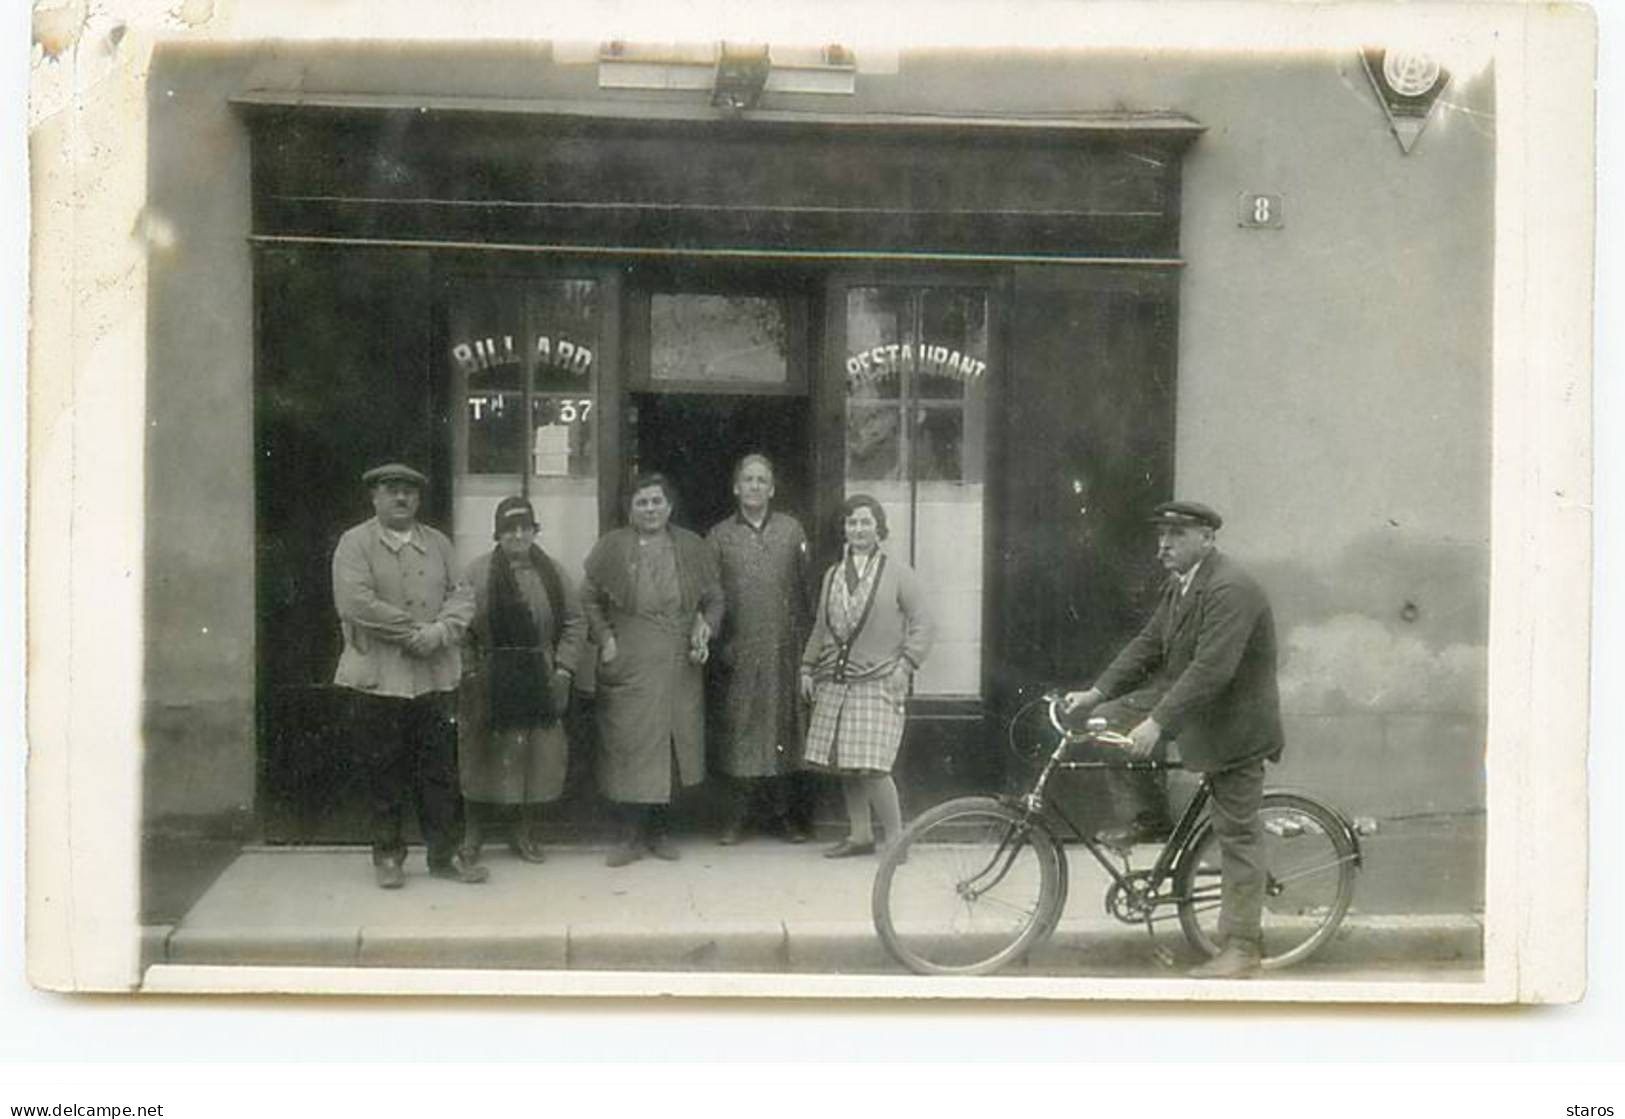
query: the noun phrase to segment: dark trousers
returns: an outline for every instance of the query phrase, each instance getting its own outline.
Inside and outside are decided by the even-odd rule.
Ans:
[[[1173,819],[1170,809],[1165,774],[1162,770],[1104,770],[1108,790],[1116,816],[1124,824],[1148,835],[1164,835],[1172,829]],[[1091,714],[1106,719],[1111,730],[1126,733],[1150,715],[1161,693],[1145,691],[1131,694],[1101,703]],[[1111,758],[1122,758],[1122,750],[1105,747]],[[1160,744],[1152,756],[1160,758],[1165,755],[1165,748]]]
[[[1264,782],[1264,762],[1260,759],[1208,775],[1212,789],[1210,818],[1221,849],[1221,902],[1218,929],[1221,940],[1259,943],[1263,895],[1266,879],[1262,825],[1259,814]],[[1142,833],[1163,834],[1171,831],[1173,822],[1164,771],[1106,770],[1108,786],[1117,815]],[[1127,732],[1151,713],[1162,693],[1154,688],[1101,703],[1093,714],[1106,718],[1111,729]],[[1165,756],[1166,746],[1160,743],[1153,756]]]
[[[813,775],[809,771],[799,770],[775,776],[745,778],[735,777],[729,778],[732,802],[730,812],[734,823],[743,826],[755,817],[757,822],[774,823],[780,822],[789,827],[810,831],[813,821],[816,793]]]
[[[1222,943],[1248,943],[1259,948],[1261,937],[1261,919],[1267,874],[1262,823],[1259,812],[1264,785],[1264,761],[1256,760],[1209,775],[1212,791],[1209,816],[1221,847],[1221,905],[1217,929]]]
[[[404,860],[406,849],[403,836],[404,815],[409,800],[414,801],[420,828],[427,846],[430,867],[447,866],[461,840],[463,825],[456,756],[455,693],[431,693],[411,699],[355,694],[352,710],[358,750],[367,776],[371,811],[372,854],[375,863]]]

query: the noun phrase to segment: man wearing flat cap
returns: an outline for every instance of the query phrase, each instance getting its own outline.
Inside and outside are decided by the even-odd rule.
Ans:
[[[344,532],[333,553],[333,590],[344,643],[334,682],[351,692],[355,738],[369,787],[373,860],[377,885],[390,890],[404,885],[403,819],[408,800],[415,800],[431,875],[463,883],[484,882],[488,872],[458,855],[463,823],[457,771],[456,693],[461,675],[460,643],[475,609],[470,587],[457,579],[453,545],[445,535],[416,519],[426,478],[412,467],[391,462],[366,471],[363,477],[376,515]]]
[[[1211,814],[1221,853],[1220,955],[1190,973],[1197,978],[1241,978],[1257,972],[1261,951],[1261,920],[1265,875],[1260,807],[1265,761],[1278,761],[1283,745],[1276,673],[1276,649],[1272,611],[1262,589],[1238,565],[1216,549],[1215,534],[1223,522],[1218,513],[1199,502],[1173,501],[1158,506],[1149,521],[1156,527],[1158,558],[1171,574],[1149,622],[1087,691],[1067,693],[1068,710],[1093,712],[1130,735],[1129,753],[1143,759],[1173,740],[1187,768],[1209,775],[1213,793]],[[1111,772],[1114,799],[1131,819],[1129,827],[1101,833],[1097,839],[1120,849],[1165,839],[1172,827],[1162,773],[1144,770]]]

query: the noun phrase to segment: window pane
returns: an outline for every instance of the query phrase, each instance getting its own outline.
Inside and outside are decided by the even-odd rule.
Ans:
[[[918,363],[919,377],[915,395],[923,399],[960,399],[967,395],[967,387],[978,385],[987,368],[987,303],[985,294],[979,291],[947,289],[929,289],[922,294],[921,335],[922,356]]]
[[[845,358],[845,372],[849,399],[898,399],[902,393],[903,344],[912,342],[911,290],[902,288],[854,288],[849,290],[847,301],[847,354]]]
[[[449,355],[452,368],[469,393],[523,389],[522,349],[523,309],[521,293],[490,284],[472,283],[463,285],[449,299],[448,314]]]
[[[915,429],[911,447],[914,461],[913,477],[919,481],[961,481],[964,476],[962,464],[965,416],[962,409],[955,407],[915,408]]]
[[[546,451],[553,436],[539,436],[522,421],[527,365],[533,394],[577,400],[576,413],[589,413],[595,396],[599,314],[596,283],[585,280],[520,281],[473,278],[456,280],[447,300],[448,352],[450,370],[466,400],[463,474],[522,476],[529,460],[533,474],[542,473],[536,463],[538,437]],[[591,476],[593,466],[590,454],[571,461],[569,476]],[[552,424],[559,414],[556,407],[546,422]]]
[[[526,284],[526,299],[532,339],[531,417],[525,433],[525,457],[530,473],[528,493],[540,524],[539,545],[568,570],[577,571],[598,533],[596,453],[598,351],[602,335],[599,286],[591,280],[563,279]],[[490,515],[482,518],[488,542]]]
[[[902,457],[900,411],[896,405],[881,404],[849,403],[847,411],[847,478],[852,479],[891,479],[900,477]]]
[[[515,449],[521,446],[524,429],[523,416],[523,394],[518,392],[484,392],[466,394],[467,445],[467,472],[479,474],[517,473]]]
[[[531,319],[534,336],[531,344],[534,355],[534,392],[557,393],[591,397],[596,386],[596,352],[599,335],[599,312],[596,283],[584,280],[565,280],[536,285],[530,289]]]
[[[650,306],[651,349],[650,368],[654,381],[701,381],[780,385],[788,382],[789,323],[786,303],[772,298],[684,294],[654,294]]]
[[[594,400],[591,396],[549,396],[532,397],[531,469],[533,477],[591,477],[594,472],[594,435],[596,423]]]
[[[492,514],[502,498],[526,493],[540,522],[542,547],[568,568],[575,570],[598,534],[595,471],[596,384],[601,325],[598,287],[592,280],[459,275],[449,280],[445,295],[447,361],[455,398],[462,401],[453,491],[452,532],[461,563],[491,551]]]

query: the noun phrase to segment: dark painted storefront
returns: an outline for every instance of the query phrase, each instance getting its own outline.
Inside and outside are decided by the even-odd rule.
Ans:
[[[327,565],[339,532],[369,513],[357,479],[368,465],[397,456],[423,465],[432,478],[425,519],[452,532],[465,555],[489,546],[489,508],[507,492],[528,492],[543,516],[544,542],[574,571],[597,533],[619,523],[625,483],[635,468],[666,470],[684,494],[678,520],[702,531],[728,511],[731,462],[747,450],[766,450],[779,463],[779,505],[807,524],[822,568],[840,547],[835,511],[846,492],[876,491],[893,517],[893,544],[931,586],[941,639],[912,700],[900,782],[913,811],[955,789],[998,786],[1005,772],[1001,722],[1025,688],[1088,676],[1135,625],[1160,578],[1140,527],[1144,510],[1173,488],[1181,159],[1201,127],[1178,114],[971,118],[756,113],[740,121],[705,112],[629,117],[608,106],[246,94],[234,100],[252,135],[259,827],[271,841],[355,839],[359,816],[331,674],[338,652]],[[576,774],[575,816],[589,818],[590,780]],[[590,728],[580,725],[577,760],[590,767]]]

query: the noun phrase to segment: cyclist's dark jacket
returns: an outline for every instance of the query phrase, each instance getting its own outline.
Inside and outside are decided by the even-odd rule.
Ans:
[[[1148,624],[1119,654],[1094,685],[1106,700],[1133,693],[1139,709],[1148,709],[1168,737],[1175,738],[1183,760],[1192,770],[1213,771],[1258,758],[1279,759],[1283,745],[1276,671],[1276,646],[1272,611],[1262,589],[1239,566],[1215,550],[1201,562],[1185,595],[1180,596],[1178,577],[1171,577]]]

